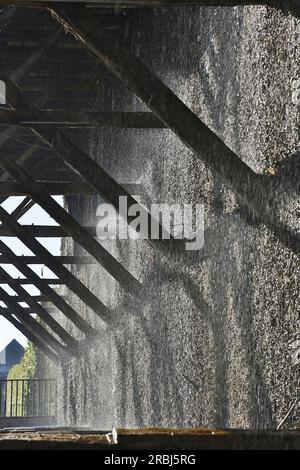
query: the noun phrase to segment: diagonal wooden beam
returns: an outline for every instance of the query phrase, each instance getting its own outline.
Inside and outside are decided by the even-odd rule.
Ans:
[[[300,239],[297,233],[291,228],[286,226],[279,218],[281,200],[271,183],[267,185],[265,181],[251,169],[211,130],[155,75],[138,59],[130,56],[126,50],[113,48],[104,42],[98,43],[90,32],[86,30],[84,23],[84,10],[80,7],[56,6],[51,9],[54,16],[99,62],[103,64],[143,101],[156,116],[171,130],[215,173],[238,195],[241,205],[246,207],[259,220],[273,231],[280,240],[297,253],[300,253]],[[53,147],[57,147],[65,137],[57,132],[52,143]],[[69,159],[74,166],[74,155],[67,154],[62,158]],[[75,162],[79,166],[83,162]],[[89,184],[92,179],[90,174]]]
[[[34,311],[52,330],[55,333],[64,341],[67,346],[74,348],[78,343],[72,337],[47,311],[43,306],[38,303],[37,298],[31,295],[17,282],[0,266],[0,276],[6,279],[6,282],[15,292],[19,296],[18,299],[13,298],[19,302],[26,302]]]
[[[41,278],[25,264],[25,262],[12,251],[5,243],[0,240],[0,252],[6,256],[11,264],[12,264],[26,277],[30,284],[32,284],[54,304],[71,322],[85,334],[88,336],[94,333],[93,328],[66,302],[64,298],[48,285],[50,280]],[[51,282],[56,285],[62,283],[59,278]],[[19,280],[20,283],[26,282],[23,280]]]
[[[16,221],[2,208],[0,206],[0,221],[12,230],[17,237],[46,265],[60,278],[64,279],[66,286],[71,290],[88,306],[101,318],[105,321],[108,321],[110,316],[109,311],[105,305],[78,279],[66,268],[45,248],[33,237]],[[86,324],[76,312],[77,323],[82,326],[80,327],[86,328]]]
[[[14,210],[11,214],[11,216],[17,220],[18,220],[27,212],[33,207],[35,203],[31,198],[27,196]]]
[[[131,294],[139,294],[141,285],[96,239],[88,232],[63,208],[50,196],[46,194],[47,187],[45,186],[45,194],[36,194],[32,192],[30,195],[32,199],[42,207],[67,233],[101,264],[102,267],[126,290]],[[27,172],[19,167],[18,164],[5,156],[0,155],[0,164],[4,170],[8,172],[14,179],[20,183],[32,183],[33,181]]]
[[[56,152],[60,155],[66,164],[87,181],[89,185],[114,206],[117,211],[119,211],[119,197],[125,196],[129,206],[135,206],[148,219],[147,228],[143,224],[140,228],[140,234],[146,238],[151,244],[163,249],[173,247],[181,251],[185,251],[185,240],[175,240],[169,235],[168,237],[165,230],[161,227],[160,223],[154,220],[149,212],[137,202],[135,198],[127,192],[125,188],[120,185],[99,165],[83,151],[74,145],[71,141],[64,133],[57,129],[53,131],[51,127],[41,126],[35,126],[31,129]],[[32,110],[38,114],[39,110],[34,105],[30,105],[24,97],[19,87],[8,77],[3,77],[10,85],[22,106],[23,109]],[[16,165],[12,168],[14,163],[6,156],[2,155],[0,162],[1,165],[5,164],[6,171],[10,165],[9,173],[19,181],[22,176],[17,170]],[[159,240],[151,240],[151,228],[155,223],[159,228]],[[140,287],[136,280],[130,279],[130,288],[138,292]],[[125,218],[128,224],[135,219],[135,216],[130,216],[127,214],[122,214]],[[120,272],[112,275],[121,283],[121,281],[115,277],[118,274],[123,282],[125,282],[125,276]],[[25,180],[23,176],[24,183],[28,183],[28,174]],[[77,240],[83,247],[83,237],[81,242]],[[168,243],[164,243],[166,238],[169,238]],[[70,230],[70,222],[67,229]],[[76,237],[80,234],[77,232]],[[95,257],[95,253],[91,254]],[[75,240],[77,239],[72,235]],[[171,239],[172,245],[170,243]]]

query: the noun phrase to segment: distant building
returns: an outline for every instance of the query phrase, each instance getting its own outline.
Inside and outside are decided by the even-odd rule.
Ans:
[[[24,349],[22,345],[14,339],[0,352],[0,380],[5,380],[11,367],[20,362],[24,354]]]

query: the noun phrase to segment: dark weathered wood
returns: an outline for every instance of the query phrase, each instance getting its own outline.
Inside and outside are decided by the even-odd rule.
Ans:
[[[63,208],[50,196],[46,194],[39,194],[31,193],[30,195],[34,201],[38,203],[53,219],[57,221],[64,230],[72,236],[74,240],[78,243],[99,262],[112,277],[119,282],[122,287],[132,294],[140,292],[140,283],[91,235]],[[0,155],[0,165],[17,181],[21,184],[24,182],[29,183],[33,182],[30,176],[15,162],[5,156]]]
[[[118,6],[118,8],[135,7],[172,6],[187,6],[191,5],[202,6],[227,6],[250,5],[259,5],[268,3],[268,0],[80,0],[81,4],[87,3],[91,5],[94,4],[95,6],[112,8],[113,7]],[[14,4],[18,6],[41,7],[47,6],[50,7],[58,3],[57,1],[53,0],[0,0],[0,5],[9,5]]]
[[[135,205],[140,208],[140,212],[144,212],[148,220],[147,228],[143,226],[140,227],[140,234],[146,238],[150,243],[161,248],[165,248],[166,243],[161,243],[163,238],[167,238],[166,233],[159,223],[159,240],[152,240],[151,235],[151,227],[156,223],[149,212],[144,208],[121,186],[101,167],[83,151],[75,146],[69,138],[62,132],[57,129],[53,130],[51,127],[34,125],[32,128],[34,132],[56,152],[61,156],[65,163],[88,182],[88,184],[98,191],[98,193],[113,205],[118,212],[119,210],[119,196],[125,196],[129,206]],[[111,274],[125,287],[130,285],[130,291],[138,293],[140,287],[138,282],[132,277],[128,280],[125,274],[127,270],[122,270],[116,263],[112,261],[105,266],[102,259],[101,263],[105,268]],[[22,109],[32,112],[38,115],[39,110],[35,105],[30,105],[19,87],[8,77],[4,77],[17,98]],[[9,167],[9,173],[19,181],[21,177],[23,182],[28,183],[28,175],[23,175],[14,163],[7,156],[3,155],[0,161],[2,166],[5,164],[7,172]],[[79,241],[79,231],[80,227],[77,226],[77,231],[73,230],[72,236],[81,245],[90,252],[93,242],[86,246],[84,238],[88,235],[82,233],[81,241]],[[185,240],[174,240],[169,234],[169,238],[175,243],[177,250],[185,251]],[[126,221],[129,223],[136,218],[125,214]],[[65,228],[71,233],[71,219]],[[170,242],[166,245],[170,248]],[[62,222],[58,222],[64,227]],[[97,253],[93,253],[94,258]],[[47,212],[49,212],[49,206]]]
[[[27,212],[32,208],[35,203],[35,202],[31,200],[31,198],[27,196],[17,207],[11,214],[11,216],[18,220]]]
[[[63,356],[67,354],[67,349],[42,326],[33,318],[29,314],[25,319],[23,313],[23,309],[14,298],[7,294],[5,290],[0,286],[0,298],[6,305],[13,312],[17,319],[23,323],[31,332],[33,334],[46,344],[50,346],[53,350],[58,352],[59,354]]]
[[[64,284],[63,280],[52,278],[54,279],[48,278],[42,278],[42,281],[48,285],[64,285]],[[30,279],[15,278],[15,280],[18,284],[23,285],[34,285],[34,282]],[[5,279],[0,276],[0,284],[1,284],[5,283]]]
[[[27,266],[21,257],[19,257],[8,247],[0,240],[0,252],[5,255],[10,262],[26,277],[30,284],[33,284],[38,289],[78,328],[85,334],[89,335],[93,334],[93,328],[69,305],[65,300],[65,299],[49,286],[49,280],[41,278]],[[51,283],[55,285],[65,283],[58,279],[56,279],[54,284],[54,279]],[[26,282],[23,280],[19,280],[20,284]]]
[[[43,193],[46,187],[46,194],[56,195],[79,194],[95,194],[98,192],[85,182],[79,182],[63,181],[59,182],[55,181],[46,181],[36,181],[30,184],[24,183],[21,185],[14,181],[0,181],[0,196],[25,196],[32,192],[44,194]],[[123,183],[119,184],[127,191],[135,195],[139,195],[142,190],[141,185],[137,184]]]
[[[62,237],[67,237],[71,236],[61,227],[52,225],[50,226],[42,225],[36,226],[38,225],[23,225],[30,234],[35,237],[49,238]],[[14,235],[12,231],[8,228],[4,226],[0,225],[0,237],[13,237]],[[93,236],[96,236],[96,227],[86,226],[83,228]],[[72,264],[74,263],[69,263]]]
[[[166,126],[155,116],[151,113],[147,112],[130,112],[126,113],[118,112],[96,112],[49,110],[41,110],[35,117],[35,113],[29,113],[21,111],[11,110],[0,110],[0,124],[26,126],[31,127],[36,124],[52,125],[62,127],[70,127],[89,128],[100,127],[135,128],[165,128]]]
[[[18,297],[13,297],[13,299],[19,302],[26,302],[34,311],[52,330],[55,333],[64,341],[67,346],[75,347],[77,343],[72,337],[47,311],[43,306],[37,302],[44,299],[31,295],[18,283],[0,266],[0,276],[6,279],[6,283],[14,290]]]
[[[107,308],[93,293],[62,264],[45,248],[33,237],[16,221],[2,208],[0,206],[0,218],[1,222],[10,228],[15,234],[35,255],[57,275],[57,277],[64,279],[66,285],[71,290],[88,306],[106,322],[109,318],[109,312]],[[77,319],[78,323],[83,320],[81,318],[77,313],[78,318]],[[84,321],[82,325],[86,327],[86,323]]]
[[[27,318],[27,317],[32,315],[36,315],[35,309],[27,306],[26,307],[22,307],[22,318]],[[47,312],[50,314],[57,314],[58,310],[54,307],[47,307]],[[4,311],[5,311],[11,315],[13,315],[15,314],[13,309],[7,308],[5,306]]]
[[[39,349],[50,359],[56,363],[58,363],[60,359],[58,354],[54,351],[46,344],[35,335],[24,323],[19,321],[2,308],[0,306],[0,314],[35,345]]]
[[[10,6],[12,7],[7,7],[5,10],[0,13],[0,31],[2,32],[15,14],[16,12],[16,7],[14,6]]]
[[[57,256],[51,255],[54,261],[63,265],[70,265],[91,264],[95,264],[95,260],[91,257],[69,256]],[[31,264],[43,265],[47,265],[47,262],[45,258],[36,256],[24,255],[26,256],[18,256],[18,258],[28,265]],[[5,256],[0,256],[0,264],[11,264],[10,259]],[[15,236],[17,235],[12,235]]]
[[[31,55],[15,70],[11,76],[12,80],[17,82],[21,80],[29,71],[31,69],[38,63],[48,49],[50,47],[57,41],[59,37],[62,33],[58,30],[53,33],[50,37],[46,44],[37,51]],[[7,93],[12,92],[9,89]]]

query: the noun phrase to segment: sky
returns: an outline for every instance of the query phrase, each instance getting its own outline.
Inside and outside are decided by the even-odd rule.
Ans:
[[[25,346],[27,343],[27,339],[12,325],[5,319],[0,316],[0,351],[14,338]],[[42,209],[36,204],[19,220],[19,224],[50,225],[57,225],[57,223]],[[18,255],[32,255],[33,253],[21,242],[15,238],[9,237],[0,237],[1,240],[5,243]],[[60,244],[61,240],[58,238],[38,238],[38,241],[42,243],[53,255],[60,255]],[[8,197],[1,205],[7,212],[11,213],[20,203],[25,197]],[[48,277],[55,278],[55,276],[49,269],[39,265],[29,266],[38,274],[42,277]],[[11,265],[6,265],[0,264],[0,266],[8,272],[13,278],[24,277],[18,270]],[[39,295],[40,292],[33,286],[28,285],[24,285],[27,291],[33,295]],[[7,286],[1,283],[1,285],[10,295],[14,295],[14,292]],[[60,196],[55,196],[54,199],[62,205],[64,199]],[[4,304],[0,302],[0,306],[4,306]]]

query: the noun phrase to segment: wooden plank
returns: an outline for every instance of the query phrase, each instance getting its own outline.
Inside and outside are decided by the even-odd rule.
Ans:
[[[59,279],[45,278],[40,279],[47,285],[64,285],[64,284],[63,280]],[[21,285],[35,285],[33,281],[32,280],[28,278],[29,279],[18,278],[14,278],[17,283]],[[5,284],[5,278],[4,278],[0,276],[0,282],[1,284]]]
[[[46,238],[56,238],[67,237],[71,236],[61,227],[52,225],[50,226],[43,225],[23,225],[30,234],[35,237]],[[14,235],[12,231],[8,228],[4,226],[0,225],[0,237],[13,237]],[[82,227],[89,233],[96,238],[96,227],[87,226]],[[69,264],[74,264],[73,262]]]
[[[62,127],[97,128],[107,127],[126,128],[165,128],[166,126],[155,116],[151,113],[147,112],[130,112],[126,113],[120,112],[93,112],[50,110],[43,110],[36,114],[32,113],[27,113],[23,111],[7,110],[0,110],[0,124],[11,125],[26,126],[31,127],[36,124],[40,125],[43,124],[53,126],[51,125]]]
[[[55,256],[51,255],[54,261],[63,265],[78,265],[82,264],[84,265],[91,264],[95,264],[95,260],[91,257],[77,256]],[[47,265],[47,261],[43,257],[33,256],[19,256],[18,258],[28,265],[30,264],[43,265]],[[10,259],[5,256],[0,256],[0,264],[11,264]],[[15,236],[17,235],[12,235]]]
[[[30,184],[24,183],[21,185],[14,181],[4,181],[0,180],[0,196],[25,196],[33,192],[39,194],[44,192],[46,186],[46,194],[57,195],[80,194],[97,194],[97,191],[85,182],[69,181],[49,181],[45,180],[41,181],[36,181]],[[140,184],[128,183],[120,183],[124,189],[132,194],[137,195],[141,194],[142,188]]]

